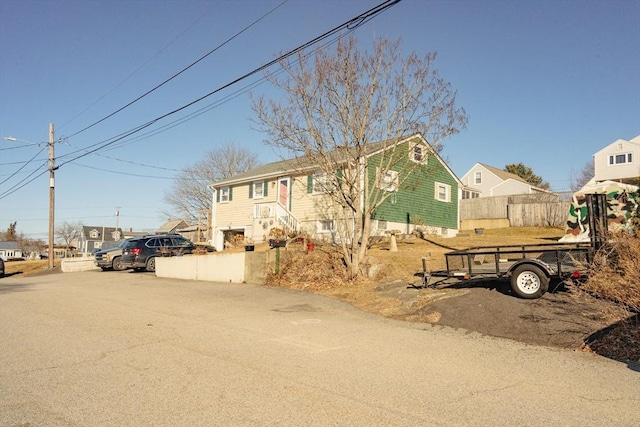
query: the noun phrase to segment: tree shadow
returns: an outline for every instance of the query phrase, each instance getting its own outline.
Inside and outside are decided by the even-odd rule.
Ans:
[[[622,362],[627,364],[628,368],[636,372],[640,372],[640,356],[637,343],[640,339],[640,313],[635,313],[630,316],[591,334],[585,340],[585,344],[593,352],[601,356]],[[625,348],[629,350],[626,352],[620,350]]]

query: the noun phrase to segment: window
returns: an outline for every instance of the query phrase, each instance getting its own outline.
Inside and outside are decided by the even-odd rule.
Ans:
[[[386,230],[388,226],[388,222],[385,220],[378,220],[378,229],[381,230]]]
[[[633,158],[632,153],[625,153],[623,154],[610,155],[609,158],[609,165],[613,165],[631,163],[633,162]]]
[[[316,194],[321,193],[326,193],[331,192],[334,184],[325,172],[316,172],[311,176],[312,182],[312,193]]]
[[[436,200],[444,202],[449,202],[451,201],[450,196],[451,192],[451,188],[450,185],[445,184],[437,182],[435,184],[435,196]]]
[[[381,190],[392,192],[397,191],[399,186],[398,177],[398,172],[391,170],[385,172],[381,172],[380,168],[377,169],[378,179],[378,186]]]
[[[477,184],[482,184],[482,172],[480,171],[476,171],[474,175],[474,183]]]
[[[95,239],[99,237],[100,235],[100,234],[96,229],[92,229],[90,233],[90,238]]]
[[[471,190],[463,190],[462,193],[462,199],[468,199],[477,198],[479,197],[479,193],[475,191]]]
[[[411,149],[409,155],[410,159],[415,162],[418,163],[422,164],[426,163],[427,159],[426,147],[420,144],[415,144]]]
[[[332,220],[319,220],[317,226],[317,232],[320,233],[328,233],[333,231],[334,229],[334,221]]]
[[[266,182],[262,181],[258,181],[249,185],[249,198],[252,199],[259,199],[267,196],[267,187]]]
[[[227,203],[232,200],[231,199],[231,191],[230,187],[224,187],[219,190],[219,199],[220,203]]]

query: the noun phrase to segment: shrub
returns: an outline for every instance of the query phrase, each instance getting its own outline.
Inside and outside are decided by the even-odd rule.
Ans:
[[[269,274],[267,278],[267,285],[298,289],[315,290],[333,288],[341,286],[348,282],[347,277],[347,271],[344,265],[341,252],[331,245],[315,246],[314,251],[304,251],[301,246],[291,244],[288,250],[281,250],[279,274]]]
[[[640,312],[640,232],[637,231],[633,234],[623,232],[615,235],[611,242],[600,249],[595,255],[589,278],[581,287],[584,291],[589,292],[599,297],[620,303],[632,312]]]

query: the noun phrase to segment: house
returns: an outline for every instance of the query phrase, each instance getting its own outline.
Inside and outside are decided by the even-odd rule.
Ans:
[[[212,244],[218,250],[223,250],[226,242],[233,242],[237,236],[257,243],[269,240],[271,230],[275,228],[312,237],[317,240],[335,240],[336,219],[326,207],[328,189],[324,186],[328,179],[321,171],[318,163],[307,157],[300,159],[284,160],[267,164],[210,185],[213,192],[211,224]],[[382,235],[391,230],[411,233],[418,225],[428,228],[430,232],[450,236],[457,234],[459,221],[458,206],[461,184],[458,178],[419,133],[408,137],[368,144],[365,159],[357,159],[363,165],[360,179],[368,181],[367,191],[387,191],[391,193],[375,211],[372,220],[372,236]],[[401,150],[404,167],[401,163],[381,174],[380,162],[385,152],[390,149]],[[403,182],[411,181],[411,185],[405,186],[397,185],[404,170],[411,170],[412,177],[403,177]],[[345,161],[336,162],[336,176],[345,173],[347,167]]]
[[[20,248],[17,241],[0,241],[0,257],[5,261],[15,258],[22,258],[23,256],[22,250]]]
[[[640,179],[640,134],[634,138],[630,140],[619,139],[600,150],[593,155],[594,163],[594,177],[591,182],[597,184],[609,180],[624,183],[637,184]]]
[[[110,227],[82,226],[78,237],[76,246],[79,253],[89,253],[103,248],[114,247],[116,242],[125,237],[121,228]]]
[[[183,229],[189,227],[189,225],[186,221],[179,219],[171,219],[166,222],[159,228],[156,231],[157,234],[166,234],[179,233],[178,229]]]
[[[465,188],[462,195],[463,200],[472,198],[526,194],[553,194],[549,191],[535,186],[529,183],[518,175],[481,163],[477,163],[460,179]]]

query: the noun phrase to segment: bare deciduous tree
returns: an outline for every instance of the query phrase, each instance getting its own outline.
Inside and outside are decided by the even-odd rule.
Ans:
[[[61,223],[55,227],[55,236],[58,240],[64,242],[66,249],[66,253],[68,256],[70,247],[72,242],[80,236],[81,230],[83,225],[79,222],[75,223],[67,222],[66,221]]]
[[[176,215],[189,222],[196,222],[203,211],[211,211],[211,191],[207,186],[212,183],[227,178],[255,167],[258,163],[256,154],[252,152],[239,147],[232,143],[226,143],[219,148],[206,152],[199,161],[192,166],[183,170],[176,178],[173,184],[164,195],[164,201],[170,205]]]
[[[593,159],[591,161],[587,162],[577,174],[572,170],[570,180],[570,187],[573,192],[577,192],[595,176],[595,167]]]
[[[282,157],[299,161],[301,167],[315,165],[323,177],[322,185],[327,196],[327,215],[334,219],[345,262],[352,278],[360,275],[366,258],[373,211],[394,191],[380,191],[381,182],[369,182],[368,157],[375,142],[382,149],[376,163],[380,177],[396,168],[408,152],[398,149],[403,137],[420,132],[438,152],[445,137],[456,133],[467,124],[465,110],[456,105],[456,92],[449,83],[442,79],[434,65],[437,53],[427,53],[423,59],[414,53],[405,57],[401,56],[400,41],[375,40],[372,52],[360,51],[354,37],[338,42],[334,50],[327,48],[318,49],[314,55],[301,54],[280,62],[285,76],[267,75],[271,83],[286,93],[286,98],[279,103],[261,97],[253,100],[256,121],[269,138],[266,142],[281,152]],[[398,189],[407,183],[397,182]]]

